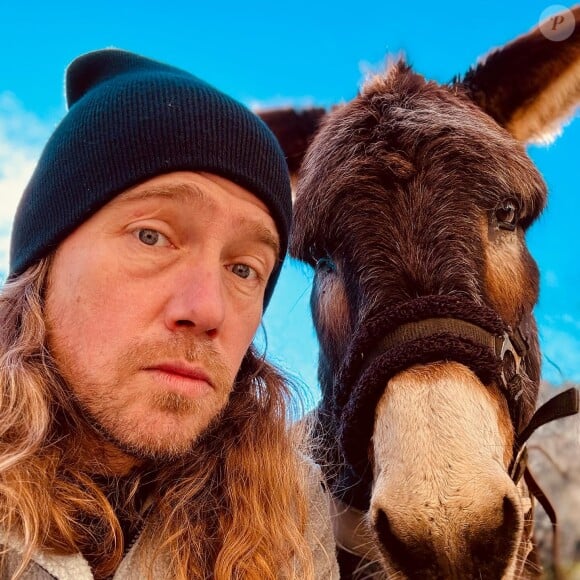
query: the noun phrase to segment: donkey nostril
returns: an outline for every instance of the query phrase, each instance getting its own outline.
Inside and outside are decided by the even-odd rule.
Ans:
[[[490,506],[471,522],[466,512],[461,515],[467,518],[464,522],[456,521],[454,528],[459,535],[443,535],[433,519],[423,520],[419,527],[409,526],[408,522],[416,518],[403,518],[400,526],[398,517],[393,520],[384,509],[375,509],[373,527],[385,556],[397,570],[412,578],[431,577],[455,578],[460,569],[462,578],[502,578],[507,566],[517,551],[521,521],[516,501],[508,495],[500,495],[492,503],[494,507]]]
[[[374,526],[382,549],[389,555],[389,558],[398,569],[402,571],[411,571],[435,569],[437,565],[437,559],[431,545],[427,542],[420,542],[411,537],[403,539],[400,538],[394,530],[389,519],[384,510],[379,509],[376,513]]]
[[[391,545],[395,542],[399,542],[398,538],[394,534],[392,531],[389,520],[384,511],[381,509],[377,511],[377,516],[375,522],[375,528],[381,544],[386,547]]]
[[[517,547],[517,542],[519,537],[520,519],[518,515],[518,510],[512,499],[506,495],[502,499],[501,513],[502,517],[499,525],[489,527],[487,530],[479,532],[473,539],[471,546],[471,551],[474,563],[481,563],[488,562],[490,553],[495,555],[494,559],[498,562],[507,562],[515,551]]]
[[[503,499],[503,507],[504,521],[503,526],[507,526],[508,530],[519,526],[518,510],[513,501],[506,495]]]

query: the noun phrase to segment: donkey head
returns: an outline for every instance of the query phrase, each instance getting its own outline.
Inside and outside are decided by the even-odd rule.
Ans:
[[[516,437],[533,415],[539,383],[540,355],[532,310],[538,295],[538,270],[526,247],[525,232],[546,205],[546,185],[523,148],[526,142],[547,139],[573,111],[580,98],[580,24],[572,36],[563,42],[551,42],[537,29],[495,52],[461,78],[445,86],[429,82],[401,61],[391,64],[385,73],[368,80],[355,100],[331,111],[267,111],[262,116],[277,134],[298,174],[291,253],[315,268],[311,305],[320,345],[319,376],[323,397],[318,413],[318,428],[325,447],[332,492],[341,502],[365,511],[373,542],[368,547],[386,571],[414,578],[518,578],[530,574],[522,568],[530,553],[531,503],[524,484],[511,477]]]

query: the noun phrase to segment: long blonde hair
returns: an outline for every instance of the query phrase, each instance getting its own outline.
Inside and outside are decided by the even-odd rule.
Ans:
[[[139,543],[150,564],[146,575],[153,576],[154,566],[162,562],[168,579],[238,579],[313,578],[313,562],[305,535],[308,513],[305,486],[305,466],[291,435],[287,409],[290,396],[287,384],[275,369],[249,349],[227,407],[217,427],[202,437],[192,454],[155,470],[156,497],[152,515],[146,519]],[[23,547],[23,560],[13,577],[18,578],[24,571],[36,549],[59,554],[82,552],[95,544],[95,534],[104,555],[95,570],[100,576],[111,575],[121,562],[125,548],[119,519],[100,486],[83,469],[81,443],[88,426],[77,410],[47,348],[42,301],[51,261],[48,257],[5,285],[0,292],[0,529],[17,538]],[[141,482],[138,474],[132,482],[134,495]]]

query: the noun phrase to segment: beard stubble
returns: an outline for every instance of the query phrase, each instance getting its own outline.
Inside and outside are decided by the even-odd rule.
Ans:
[[[74,346],[51,341],[50,348],[59,369],[84,419],[100,437],[124,453],[139,460],[152,460],[156,462],[172,461],[192,452],[199,437],[218,422],[227,403],[233,386],[233,379],[213,343],[193,341],[182,336],[177,336],[165,341],[136,341],[115,359],[115,372],[102,372],[106,380],[95,380],[96,372],[89,373],[79,361],[81,354],[77,352]],[[209,375],[213,388],[210,398],[195,399],[166,389],[132,393],[123,389],[141,369],[153,366],[159,361],[176,359],[202,366]],[[131,417],[125,412],[130,398],[140,396],[151,411],[146,417]],[[175,430],[155,431],[155,417],[175,425]]]

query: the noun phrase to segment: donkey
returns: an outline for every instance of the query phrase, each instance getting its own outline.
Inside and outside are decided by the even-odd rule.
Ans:
[[[427,81],[402,60],[391,63],[385,72],[367,80],[355,99],[331,110],[274,110],[261,113],[281,142],[297,180],[291,254],[315,268],[311,307],[320,346],[319,371],[322,399],[315,416],[315,431],[332,497],[343,578],[353,577],[355,567],[374,570],[376,577],[431,579],[506,579],[539,577],[541,570],[533,548],[533,477],[522,478],[525,437],[554,410],[534,415],[540,377],[540,355],[533,308],[538,296],[538,269],[525,244],[525,233],[546,205],[546,184],[524,150],[525,143],[545,140],[556,133],[580,101],[580,7],[574,8],[575,32],[566,40],[557,43],[544,36],[539,27],[492,53],[463,76],[445,85]]]

